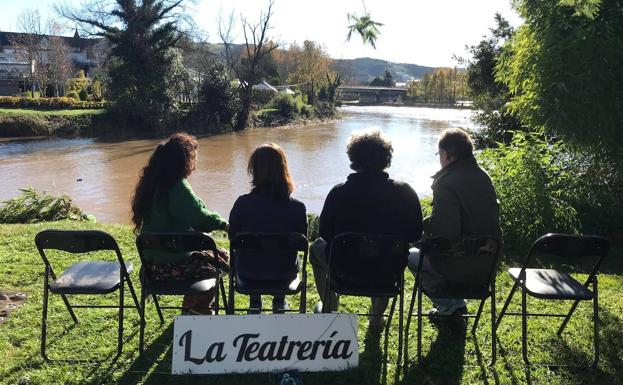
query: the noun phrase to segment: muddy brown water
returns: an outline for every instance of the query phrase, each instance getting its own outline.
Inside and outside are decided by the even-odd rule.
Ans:
[[[330,122],[291,127],[253,129],[244,132],[223,134],[199,139],[199,163],[190,180],[194,190],[206,203],[209,208],[227,217],[236,198],[249,190],[249,178],[246,172],[248,158],[256,146],[266,142],[276,142],[284,148],[296,187],[295,196],[305,203],[309,212],[320,213],[325,196],[332,186],[343,181],[350,171],[349,162],[345,151],[347,140],[353,131],[380,127],[393,142],[394,154],[389,173],[392,178],[407,181],[421,196],[430,194],[430,177],[439,167],[436,151],[436,140],[441,130],[453,127],[475,127],[470,119],[471,111],[465,110],[400,107],[344,107],[342,119]],[[130,223],[130,199],[140,171],[160,139],[147,139],[83,138],[77,139],[41,138],[30,138],[18,140],[0,140],[0,200],[4,201],[19,194],[19,188],[27,186],[53,193],[66,193],[86,212],[95,215],[99,222],[114,223]]]

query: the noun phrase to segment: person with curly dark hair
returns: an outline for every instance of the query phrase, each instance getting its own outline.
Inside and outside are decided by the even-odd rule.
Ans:
[[[140,175],[132,201],[132,218],[136,233],[149,232],[171,232],[227,230],[229,225],[226,220],[216,213],[209,211],[202,200],[194,193],[187,179],[196,168],[197,158],[197,141],[193,136],[177,132],[158,145]],[[216,256],[210,251],[198,251],[190,254],[147,251],[144,256],[146,260],[145,273],[155,280],[178,279],[203,279],[214,278],[218,269],[227,269],[228,257],[226,251],[220,250]],[[214,298],[214,292],[207,295],[185,296],[183,306],[186,311],[195,311],[208,313]]]
[[[231,211],[229,218],[230,224],[229,233],[230,241],[240,232],[257,232],[268,233],[295,232],[306,234],[307,230],[306,209],[303,203],[291,196],[294,189],[294,184],[291,178],[285,153],[281,147],[273,143],[268,143],[260,146],[253,152],[249,160],[247,170],[252,179],[251,183],[252,187],[251,192],[238,197]],[[294,279],[298,273],[297,258],[296,253],[285,253],[281,255],[271,255],[270,263],[261,255],[246,255],[243,260],[246,266],[240,266],[238,256],[232,256],[238,272],[244,271],[247,279]],[[284,296],[274,296],[272,303],[273,313],[282,313],[288,308]],[[261,295],[251,295],[250,300],[250,314],[259,313],[262,306]],[[283,269],[282,261],[288,261],[289,267],[288,272]]]
[[[314,242],[310,250],[310,261],[312,265],[317,289],[321,298],[325,298],[324,293],[328,267],[327,261],[328,247],[335,236],[343,232],[352,232],[382,234],[396,234],[402,236],[406,242],[415,242],[420,239],[422,231],[422,215],[420,203],[416,192],[406,183],[392,180],[385,170],[390,167],[393,153],[393,145],[379,130],[371,130],[352,135],[347,146],[347,153],[351,163],[350,168],[356,171],[348,176],[346,182],[336,185],[329,193],[325,201],[319,220],[319,228],[320,238]],[[370,319],[370,330],[379,331],[383,324],[382,316],[388,304],[387,298],[372,298],[372,313],[377,314]],[[337,296],[332,293],[330,306],[331,311],[337,308]],[[315,311],[320,312],[323,303],[317,303]]]

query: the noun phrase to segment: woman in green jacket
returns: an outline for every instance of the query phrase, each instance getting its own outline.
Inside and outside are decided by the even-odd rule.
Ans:
[[[228,230],[228,222],[219,215],[206,209],[205,204],[192,190],[186,178],[195,170],[197,159],[197,141],[193,136],[182,133],[176,133],[157,146],[141,173],[132,201],[133,222],[137,233],[148,232],[171,232]],[[219,250],[218,256],[214,256],[211,251],[200,251],[189,254],[181,253],[145,252],[146,265],[143,270],[154,280],[183,279],[205,279],[214,278],[218,269],[226,269],[228,260],[227,252]],[[210,307],[214,297],[214,292],[206,296],[185,296],[183,306],[186,311],[195,310],[204,312]]]

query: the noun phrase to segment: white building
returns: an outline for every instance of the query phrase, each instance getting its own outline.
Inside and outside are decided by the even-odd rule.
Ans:
[[[28,62],[23,48],[18,48],[13,44],[22,40],[25,34],[9,32],[0,32],[0,95],[14,95],[30,87],[28,80],[31,72],[34,68],[34,63]],[[104,39],[91,39],[81,38],[76,30],[74,37],[64,36],[59,36],[67,47],[68,58],[72,64],[75,73],[82,68],[87,75],[95,68],[99,67],[103,63],[107,46]],[[47,60],[46,52],[50,36],[42,35],[40,42],[43,61]]]

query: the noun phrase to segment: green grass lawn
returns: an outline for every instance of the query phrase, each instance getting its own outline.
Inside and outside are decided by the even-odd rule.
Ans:
[[[74,116],[94,114],[102,114],[106,109],[71,109],[49,110],[30,109],[16,108],[0,108],[0,115],[28,115],[43,116],[47,115],[62,116]]]
[[[48,228],[74,229],[95,228],[110,232],[119,243],[125,259],[134,263],[133,282],[137,287],[139,262],[134,243],[134,238],[130,226],[66,222],[26,225],[0,225],[0,288],[24,291],[28,294],[28,301],[0,325],[0,384],[186,384],[269,384],[268,374],[200,376],[171,376],[172,310],[165,313],[166,325],[159,325],[153,304],[147,305],[146,360],[138,359],[138,314],[132,309],[126,309],[124,353],[116,363],[109,359],[115,354],[116,332],[116,310],[77,309],[80,325],[72,327],[72,322],[59,297],[52,294],[49,317],[49,355],[54,359],[62,352],[80,358],[104,358],[106,363],[98,365],[45,364],[39,354],[44,265],[33,243],[35,233]],[[468,332],[467,337],[458,337],[447,332],[439,332],[425,321],[423,335],[424,366],[413,366],[395,382],[397,347],[397,321],[392,322],[388,355],[387,383],[420,384],[623,384],[623,279],[621,275],[620,251],[611,254],[603,267],[600,282],[601,355],[599,367],[595,370],[561,368],[555,371],[544,367],[526,369],[521,358],[520,318],[506,317],[498,330],[498,362],[492,369],[486,365],[490,355],[489,314],[486,310],[475,338]],[[574,363],[587,363],[591,358],[592,324],[590,303],[580,304],[562,339],[555,336],[558,319],[536,318],[530,322],[530,354],[534,361],[564,361]],[[382,384],[382,338],[366,335],[368,321],[361,317],[359,326],[360,368],[338,373],[303,373],[302,377],[305,384]],[[569,302],[555,303],[529,300],[530,310],[565,313]],[[340,311],[366,311],[368,299],[342,298]],[[510,289],[510,281],[504,272],[497,278],[498,290],[496,301],[499,310]],[[318,298],[311,273],[309,273],[307,308],[310,312]],[[59,271],[73,261],[68,255],[52,254],[52,263]],[[115,303],[117,296],[113,294],[107,297],[87,297],[75,302]],[[415,355],[415,323],[409,332],[411,361]],[[407,304],[413,285],[413,277],[407,272]],[[237,295],[237,308],[247,304],[247,297]],[[225,248],[227,242],[222,233],[216,235],[219,244]],[[515,297],[511,310],[519,309],[519,296]],[[519,261],[504,259],[503,265],[516,265]],[[180,303],[181,298],[170,298],[167,303]],[[472,312],[476,310],[476,302],[470,302],[469,307]],[[288,300],[292,308],[298,298]],[[430,303],[425,299],[424,307],[429,309]],[[269,297],[263,304],[269,308]],[[127,294],[126,303],[132,301]]]

